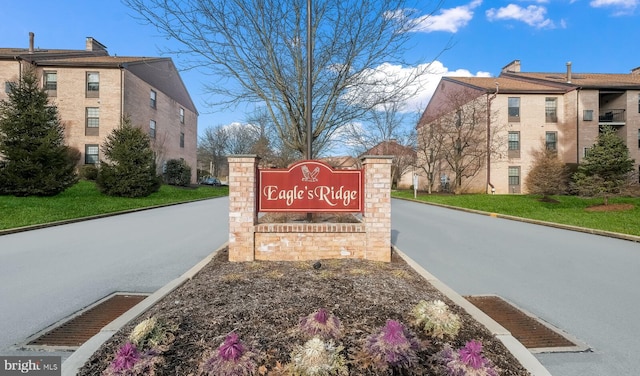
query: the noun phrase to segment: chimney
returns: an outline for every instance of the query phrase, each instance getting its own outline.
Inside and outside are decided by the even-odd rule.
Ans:
[[[521,64],[520,60],[514,60],[504,67],[502,69],[502,73],[515,72],[517,72],[515,73],[521,72]]]
[[[34,39],[35,35],[33,32],[29,32],[29,54],[33,54],[34,52]]]
[[[567,70],[566,77],[567,83],[571,83],[572,78],[572,74],[571,67],[572,69],[572,64],[571,62],[567,62],[566,64]]]
[[[107,48],[107,47],[92,37],[87,37],[86,40],[86,51],[102,51],[106,52]]]

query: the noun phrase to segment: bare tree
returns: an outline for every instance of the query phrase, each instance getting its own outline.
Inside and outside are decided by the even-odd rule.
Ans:
[[[428,65],[422,65],[407,77],[393,77],[378,68],[384,63],[408,65],[416,65],[402,59],[416,21],[417,7],[407,4],[407,0],[362,0],[358,1],[328,0],[313,2],[312,40],[307,42],[305,2],[296,0],[123,0],[145,21],[156,27],[161,33],[179,42],[180,48],[171,52],[184,57],[188,68],[200,69],[219,78],[206,87],[209,93],[221,95],[227,100],[216,105],[236,105],[247,101],[263,103],[285,147],[305,154],[307,142],[306,112],[311,110],[315,125],[312,132],[313,150],[316,156],[331,143],[333,133],[342,126],[358,118],[381,103],[396,102],[412,95],[412,83],[421,75],[427,72]],[[313,66],[311,74],[313,85],[312,110],[306,107],[306,45],[312,41],[313,50]]]
[[[423,170],[427,179],[427,192],[431,195],[436,179],[438,170],[443,158],[444,139],[445,135],[442,131],[439,121],[425,126],[418,127],[416,134],[417,138],[417,145],[416,149],[417,157],[417,166]]]
[[[433,167],[441,161],[445,163],[447,168],[453,175],[451,182],[451,188],[456,192],[462,191],[464,182],[473,177],[486,165],[488,155],[499,155],[505,147],[503,132],[503,127],[497,125],[487,126],[495,114],[490,111],[488,94],[482,91],[466,88],[462,89],[443,92],[439,105],[441,110],[429,123],[420,123],[419,127],[424,127],[421,140],[428,143],[419,147],[422,154],[428,153],[426,160],[435,165],[425,167],[428,174],[433,172]]]
[[[411,132],[407,130],[405,126],[408,115],[400,111],[401,103],[397,102],[391,102],[382,104],[368,114],[364,122],[360,123],[351,123],[344,127],[340,134],[343,141],[353,151],[356,156],[365,153],[384,141],[395,140],[400,144],[406,146],[410,146],[413,141]]]
[[[228,138],[228,135],[223,125],[218,125],[218,126],[206,128],[198,143],[198,160],[208,164],[210,163],[211,168],[209,173],[214,176],[219,176],[222,165],[226,162]]]

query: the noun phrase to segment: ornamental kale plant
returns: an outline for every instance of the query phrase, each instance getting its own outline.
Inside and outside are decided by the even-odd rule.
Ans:
[[[139,348],[142,349],[153,349],[157,352],[164,352],[175,338],[174,333],[178,328],[154,317],[151,317],[140,322],[132,331],[129,336],[129,340]]]
[[[491,361],[485,358],[482,354],[482,344],[478,341],[474,340],[467,342],[465,346],[457,351],[453,350],[449,344],[445,345],[444,349],[434,355],[434,362],[444,368],[448,376],[498,376],[498,370]]]
[[[300,319],[299,329],[306,337],[311,338],[317,336],[324,340],[332,339],[336,340],[340,338],[341,334],[341,321],[334,315],[322,308],[307,316]]]
[[[370,335],[366,340],[359,356],[358,356],[360,363],[372,366],[379,371],[385,372],[390,369],[395,370],[410,370],[418,361],[417,351],[420,351],[420,344],[401,322],[393,320],[387,320],[386,324],[378,333]]]
[[[344,347],[340,346],[336,346],[332,340],[324,341],[317,336],[308,341],[302,346],[297,346],[291,354],[291,363],[287,364],[287,369],[292,375],[303,376],[338,376],[349,375],[345,357],[341,353]]]
[[[418,326],[428,335],[434,338],[442,339],[446,336],[453,338],[457,335],[461,327],[461,322],[459,316],[449,311],[448,307],[442,300],[428,301],[421,300],[414,308],[411,313],[414,318],[413,324]]]
[[[144,353],[140,353],[135,345],[128,341],[126,344],[119,348],[114,359],[110,365],[102,374],[104,376],[136,376],[141,375],[150,376],[155,375],[155,369],[163,362],[163,358],[152,352]]]
[[[225,339],[215,352],[202,366],[201,374],[209,376],[248,376],[256,374],[257,368],[255,360],[256,354],[245,346],[236,333],[230,333]]]

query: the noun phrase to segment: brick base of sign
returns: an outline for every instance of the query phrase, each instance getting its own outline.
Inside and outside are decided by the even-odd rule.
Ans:
[[[256,192],[257,157],[253,156],[234,156],[229,158],[230,219],[229,254],[230,261],[248,261],[259,260],[282,261],[299,261],[341,258],[355,258],[387,262],[391,262],[391,216],[390,197],[391,177],[390,173],[391,157],[372,156],[363,158],[364,174],[364,201],[363,223],[271,223],[257,224]]]

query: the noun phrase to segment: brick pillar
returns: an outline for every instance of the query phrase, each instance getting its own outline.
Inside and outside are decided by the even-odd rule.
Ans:
[[[257,168],[258,158],[254,155],[236,155],[228,157],[229,169],[229,261],[254,261],[254,227],[257,222],[257,204],[256,200],[257,178]]]
[[[390,194],[391,186],[391,165],[393,156],[363,156],[364,180],[364,198],[365,200],[363,216],[367,235],[366,254],[365,258],[371,260],[389,262],[391,261],[391,198]]]

